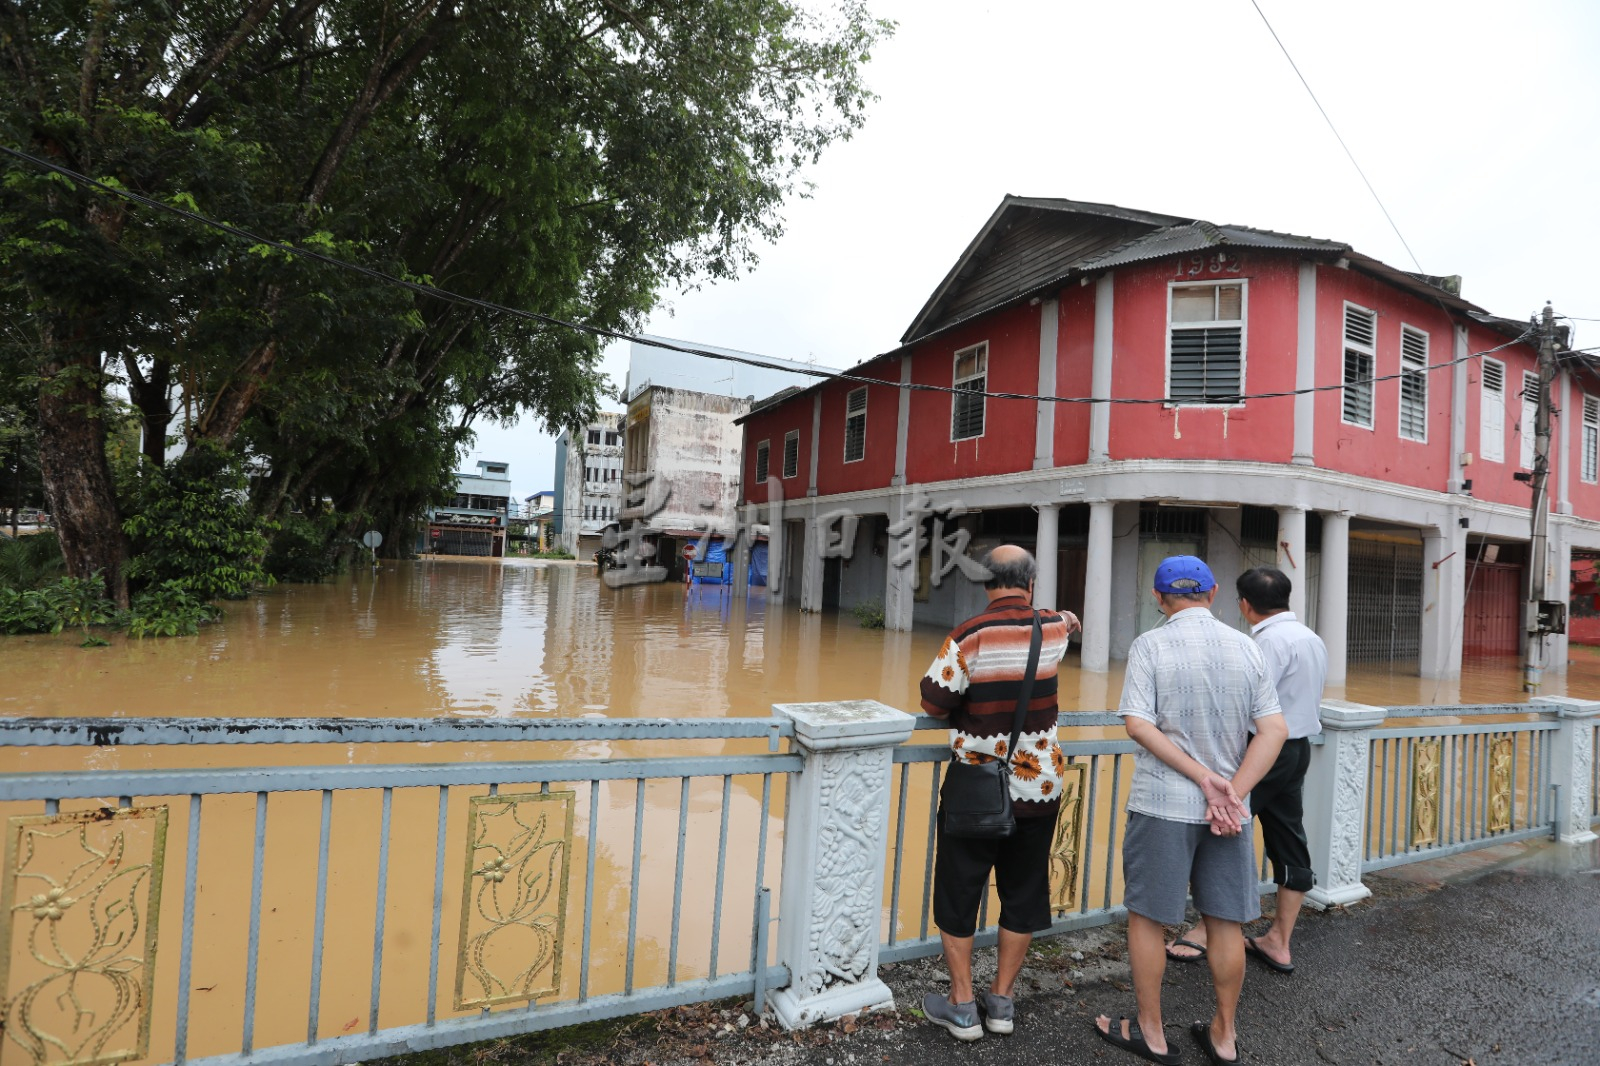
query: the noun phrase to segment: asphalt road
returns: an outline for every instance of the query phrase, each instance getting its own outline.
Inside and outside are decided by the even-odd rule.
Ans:
[[[1403,877],[1369,879],[1377,898],[1343,912],[1305,912],[1295,938],[1296,974],[1274,975],[1252,961],[1248,967],[1240,1014],[1242,1061],[1253,1064],[1421,1064],[1421,1066],[1600,1066],[1600,845],[1573,854],[1572,849],[1541,849],[1463,879],[1431,883],[1414,868]],[[1102,1065],[1143,1061],[1100,1042],[1088,1031],[1096,1013],[1133,1015],[1124,962],[1065,988],[1055,972],[1027,971],[1038,988],[1018,998],[1018,1033],[959,1045],[942,1030],[916,1019],[883,1033],[865,1029],[822,1048],[791,1049],[780,1059],[805,1066],[987,1066],[1008,1063]],[[1164,995],[1168,1039],[1188,1064],[1205,1061],[1185,1030],[1192,1020],[1210,1017],[1209,976],[1203,967],[1169,965]],[[902,1009],[920,1002],[939,966],[896,967],[888,977]],[[1437,876],[1463,877],[1459,862],[1437,867]],[[980,976],[993,961],[980,959]]]

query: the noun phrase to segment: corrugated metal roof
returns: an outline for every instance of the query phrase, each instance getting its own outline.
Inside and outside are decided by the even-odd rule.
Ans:
[[[1231,225],[1221,226],[1198,220],[1187,224],[1164,228],[1138,237],[1117,248],[1078,264],[1078,271],[1099,271],[1172,255],[1180,255],[1222,247],[1231,247],[1321,252],[1341,254],[1350,250],[1346,244],[1319,239]]]

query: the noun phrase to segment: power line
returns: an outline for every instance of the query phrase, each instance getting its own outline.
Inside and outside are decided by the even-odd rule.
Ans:
[[[1423,268],[1375,189],[1314,92],[1293,58],[1256,0],[1251,0],[1253,6],[1271,34],[1342,148],[1376,202],[1419,272],[1423,272]]]
[[[349,271],[426,296],[607,339],[629,341],[700,357],[826,379],[909,390],[1017,400],[1073,404],[1175,405],[1171,398],[1073,397],[970,389],[913,382],[897,382],[840,371],[774,363],[752,355],[742,356],[640,336],[503,305],[402,278],[359,263],[338,259],[313,249],[282,243],[215,219],[86,176],[78,172],[0,144],[0,153],[61,175],[89,187],[223,232],[263,247]],[[1418,371],[1406,369],[1396,373],[1342,381],[1336,384],[1270,392],[1209,397],[1203,402],[1208,405],[1231,405],[1253,400],[1293,397],[1400,379]],[[1512,347],[1534,335],[1532,324],[1524,333],[1492,348],[1426,366],[1427,372],[1446,368]]]

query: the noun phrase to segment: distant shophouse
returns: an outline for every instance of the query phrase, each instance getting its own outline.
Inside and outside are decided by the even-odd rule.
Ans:
[[[554,529],[559,545],[566,551],[584,558],[599,546],[602,529],[614,520],[622,505],[622,477],[623,463],[620,413],[602,412],[597,419],[575,434],[565,430],[557,440],[555,470],[555,506]]]
[[[1101,672],[1159,619],[1148,590],[1161,557],[1187,551],[1207,557],[1226,591],[1243,568],[1274,563],[1295,580],[1294,606],[1327,640],[1336,684],[1350,663],[1394,663],[1433,679],[1459,676],[1462,660],[1520,652],[1537,361],[1524,321],[1497,317],[1460,297],[1460,279],[1406,273],[1332,241],[1070,200],[1007,197],[914,318],[899,347],[848,372],[867,381],[827,381],[761,404],[742,420],[747,521],[768,521],[775,487],[785,502],[769,563],[786,595],[810,609],[882,599],[891,628],[954,621],[980,607],[983,590],[956,575],[931,588],[928,553],[913,568],[888,565],[898,543],[889,532],[919,505],[966,508],[947,525],[971,533],[970,554],[1007,540],[1035,548],[1040,564],[1037,603],[1076,609],[1084,617],[1082,667]],[[1551,447],[1550,588],[1562,597],[1572,560],[1600,550],[1600,374],[1575,353],[1564,357],[1553,387],[1557,418]],[[823,558],[824,517],[842,512],[859,518],[849,558]],[[1217,598],[1219,616],[1239,623],[1232,595]],[[1554,670],[1566,663],[1565,637],[1550,642]],[[998,398],[993,391],[1095,402]]]
[[[457,475],[456,494],[449,504],[431,509],[428,515],[425,550],[442,555],[503,557],[505,552],[511,485],[507,463],[492,461],[478,461],[476,475],[462,473]]]

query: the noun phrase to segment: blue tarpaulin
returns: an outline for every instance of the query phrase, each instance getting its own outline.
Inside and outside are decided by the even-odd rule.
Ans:
[[[758,543],[752,548],[749,581],[751,585],[766,585],[768,581],[768,543]]]

